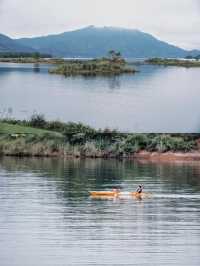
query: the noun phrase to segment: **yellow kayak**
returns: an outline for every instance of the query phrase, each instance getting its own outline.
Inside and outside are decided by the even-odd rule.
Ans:
[[[120,195],[122,193],[115,191],[91,191],[90,194],[90,196],[98,197],[102,197],[100,196],[105,197],[105,196],[112,197],[116,197]]]
[[[95,197],[119,197],[127,194],[125,193],[123,193],[119,191],[90,191],[90,196]],[[146,193],[144,192],[140,193],[136,192],[129,192],[128,195],[132,197],[138,198],[142,198],[150,196],[150,193]]]

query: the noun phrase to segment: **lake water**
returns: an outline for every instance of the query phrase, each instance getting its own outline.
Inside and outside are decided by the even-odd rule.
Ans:
[[[32,159],[0,158],[0,265],[5,266],[33,266],[38,265],[42,266],[69,265],[123,265],[160,266],[164,265],[189,266],[199,266],[200,260],[200,166],[199,162],[189,163],[148,163],[144,161],[87,160]],[[144,184],[145,190],[152,193],[152,197],[141,200],[126,197],[114,200],[92,199],[87,195],[89,190],[106,190],[119,185],[123,191],[135,190],[139,183]]]
[[[18,118],[29,118],[35,112],[45,114],[47,119],[58,119],[62,121],[66,121],[82,122],[90,125],[96,128],[103,128],[107,127],[117,129],[121,131],[142,132],[191,132],[196,133],[200,132],[200,68],[194,68],[169,67],[151,66],[136,66],[140,72],[133,75],[124,75],[116,77],[70,77],[66,78],[62,76],[52,75],[48,74],[48,66],[43,65],[39,66],[35,66],[28,64],[10,64],[0,63],[0,107],[1,117],[6,115]]]

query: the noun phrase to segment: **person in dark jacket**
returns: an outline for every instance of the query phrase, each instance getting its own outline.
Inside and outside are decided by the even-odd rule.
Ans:
[[[136,191],[138,193],[142,193],[143,189],[143,186],[141,185],[139,185]]]

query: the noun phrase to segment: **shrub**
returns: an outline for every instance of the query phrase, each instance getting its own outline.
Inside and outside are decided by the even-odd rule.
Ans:
[[[66,124],[64,124],[64,131],[63,133],[67,136],[69,134],[85,133],[94,133],[95,131],[94,129],[86,125],[84,125],[81,123],[76,123],[70,122]]]
[[[47,122],[46,125],[46,129],[49,130],[57,131],[62,132],[64,131],[65,124],[59,121],[49,121],[51,122]]]
[[[70,139],[70,143],[74,145],[79,144],[79,145],[83,145],[84,144],[86,140],[86,136],[85,133],[79,133],[72,135],[72,138]]]
[[[192,141],[185,141],[183,137],[175,137],[168,135],[158,135],[151,139],[150,143],[148,147],[148,150],[153,151],[158,151],[162,152],[171,151],[187,151],[191,150],[195,148],[195,141],[191,140]]]
[[[30,123],[29,122],[30,126],[40,128],[45,128],[45,127],[47,123],[45,119],[43,114],[35,114],[31,116]]]
[[[127,139],[125,141],[124,146],[124,150],[127,154],[128,153],[138,152],[139,150],[146,149],[146,148],[148,144],[148,136],[143,134],[130,134],[132,135],[128,135]]]
[[[87,157],[99,157],[99,156],[101,152],[96,146],[94,142],[86,142],[84,146],[81,149],[81,155]]]

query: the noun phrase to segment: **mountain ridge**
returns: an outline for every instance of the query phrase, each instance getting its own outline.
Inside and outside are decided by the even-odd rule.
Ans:
[[[15,44],[32,49],[41,53],[48,53],[54,56],[59,57],[99,57],[106,56],[109,50],[113,50],[120,51],[123,56],[127,58],[166,57],[184,57],[188,55],[194,56],[200,53],[198,50],[193,50],[189,51],[161,40],[148,33],[135,29],[130,29],[115,27],[96,27],[92,25],[86,27],[57,34],[52,34],[44,36],[25,38],[13,39]]]
[[[27,47],[23,45],[18,43],[13,39],[12,39],[9,37],[5,35],[0,33],[0,52],[6,53],[13,52],[34,52],[35,50],[29,47]]]

